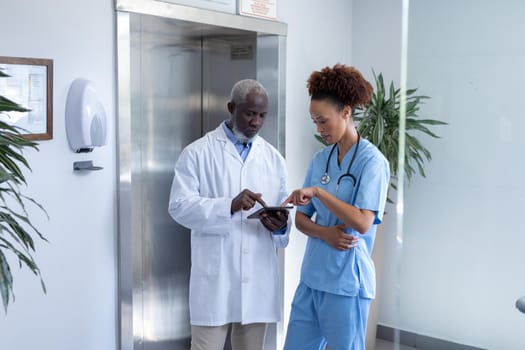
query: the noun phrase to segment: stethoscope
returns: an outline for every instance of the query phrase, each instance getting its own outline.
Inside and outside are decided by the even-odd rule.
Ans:
[[[350,170],[355,159],[359,149],[360,139],[360,135],[358,132],[358,138],[355,150],[352,157],[347,169],[346,173],[340,176],[337,181],[337,189],[341,181],[344,177],[348,177],[352,179],[354,187],[357,181],[355,176],[350,173]],[[337,143],[335,143],[330,152],[326,165],[324,175],[322,175],[320,180],[321,184],[326,185],[332,180],[328,174],[328,170],[331,158],[334,151],[337,146]]]

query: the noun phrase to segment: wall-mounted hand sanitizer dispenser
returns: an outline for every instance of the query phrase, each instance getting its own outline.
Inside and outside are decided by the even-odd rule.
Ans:
[[[80,153],[83,152],[91,152],[94,147],[102,146],[106,144],[107,128],[107,121],[104,108],[99,99],[95,90],[87,79],[78,78],[72,83],[67,96],[65,115],[66,115],[66,132],[69,143],[74,152]]]

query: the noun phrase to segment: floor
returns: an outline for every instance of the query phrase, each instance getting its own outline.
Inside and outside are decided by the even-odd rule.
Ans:
[[[384,340],[380,339],[376,339],[375,348],[375,350],[395,350],[394,343]],[[413,350],[417,348],[415,348],[403,345],[399,345],[399,350]]]

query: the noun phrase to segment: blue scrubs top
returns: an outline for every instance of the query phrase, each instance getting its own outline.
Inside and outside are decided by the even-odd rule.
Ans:
[[[304,183],[304,187],[316,186],[322,188],[341,200],[358,208],[370,210],[376,213],[374,223],[366,234],[362,234],[350,228],[345,229],[345,232],[360,237],[359,243],[355,248],[344,251],[339,251],[320,239],[309,237],[303,261],[300,280],[310,288],[339,295],[375,298],[375,269],[371,258],[371,254],[377,228],[377,224],[381,223],[385,205],[390,175],[388,162],[381,152],[367,140],[361,139],[356,157],[349,172],[357,179],[355,186],[349,177],[343,177],[337,189],[337,181],[340,176],[345,174],[352,157],[356,149],[356,144],[346,153],[340,165],[337,163],[339,150],[335,149],[328,165],[328,174],[332,180],[326,185],[321,184],[321,178],[324,174],[332,145],[316,153],[310,165]],[[315,213],[315,222],[322,226],[335,226],[343,223],[325,207],[318,198],[313,198],[309,204],[296,209],[311,218]]]

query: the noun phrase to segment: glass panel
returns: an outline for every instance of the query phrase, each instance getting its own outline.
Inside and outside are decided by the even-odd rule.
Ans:
[[[484,349],[525,349],[523,330],[525,318],[515,307],[516,300],[525,294],[525,260],[523,256],[525,237],[520,219],[521,205],[525,198],[525,184],[522,179],[525,168],[525,140],[519,132],[524,126],[525,118],[522,106],[525,76],[525,2],[520,0],[488,1],[465,0],[461,1],[444,0],[440,1],[412,1],[410,5],[408,45],[408,66],[407,87],[419,89],[413,94],[430,96],[421,106],[418,119],[437,119],[449,124],[429,126],[440,138],[434,138],[417,131],[411,132],[432,155],[432,160],[424,163],[426,178],[415,174],[409,186],[405,186],[403,241],[399,292],[400,314],[396,318],[394,305],[383,316],[396,328],[403,330],[405,335],[422,348],[444,348],[451,342]],[[410,147],[405,150],[410,158]]]

